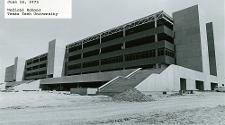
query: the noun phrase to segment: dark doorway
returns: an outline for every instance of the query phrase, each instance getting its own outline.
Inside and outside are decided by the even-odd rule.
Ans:
[[[186,91],[186,79],[180,78],[180,90],[182,90]]]
[[[211,83],[211,90],[215,90],[216,87],[218,87],[218,83]]]
[[[197,81],[195,81],[196,85],[196,89],[198,89],[200,91],[204,91],[204,82],[202,81],[195,80]]]

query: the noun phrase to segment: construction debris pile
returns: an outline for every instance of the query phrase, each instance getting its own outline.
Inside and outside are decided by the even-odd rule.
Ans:
[[[137,102],[143,102],[154,101],[154,99],[152,99],[152,97],[148,95],[146,95],[134,88],[132,89],[130,89],[123,92],[115,95],[114,97],[113,95],[113,100],[116,101],[122,101]]]

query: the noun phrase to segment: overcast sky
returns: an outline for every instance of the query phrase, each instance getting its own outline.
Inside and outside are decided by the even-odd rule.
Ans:
[[[0,0],[0,82],[4,82],[4,77],[5,67],[13,64],[14,59],[16,56],[28,58],[41,54],[47,51],[48,42],[53,39],[57,39],[58,44],[64,46],[68,44],[89,36],[119,25],[126,23],[138,18],[146,16],[159,11],[163,10],[170,15],[175,11],[179,10],[198,4],[207,16],[204,20],[205,22],[214,21],[215,42],[217,58],[217,62],[219,75],[224,75],[225,67],[225,59],[224,55],[225,45],[225,37],[224,39],[225,34],[224,29],[225,29],[224,18],[225,13],[224,12],[224,0],[72,0],[73,4],[73,15],[72,19],[50,20],[6,20],[3,15],[4,9],[4,0]]]

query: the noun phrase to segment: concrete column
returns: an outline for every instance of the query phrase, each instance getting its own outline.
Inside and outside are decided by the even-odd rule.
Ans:
[[[81,43],[82,48],[81,51],[82,51],[81,54],[81,61],[82,59],[81,64],[81,73],[82,75],[83,67],[83,47],[84,49],[83,44],[83,40]]]
[[[123,41],[123,68],[125,71],[125,53],[124,55],[126,47],[126,43],[125,42],[127,41]],[[126,35],[126,31],[125,33],[126,30],[124,26],[123,28],[123,37],[127,36]]]
[[[101,41],[102,43],[101,37],[101,33],[100,35],[100,44],[99,55],[101,55]],[[101,68],[101,58],[99,61],[99,65]],[[101,70],[98,71],[101,72]],[[101,69],[100,67],[99,69]]]
[[[53,40],[49,42],[48,50],[48,54],[47,61],[48,59],[47,70],[47,77],[48,77],[52,76],[53,78],[54,70],[55,54],[55,50],[56,44],[56,39]]]
[[[154,24],[155,26],[153,27],[157,28],[157,17],[155,15],[154,20]],[[158,42],[158,36],[156,32],[155,37],[155,42]]]

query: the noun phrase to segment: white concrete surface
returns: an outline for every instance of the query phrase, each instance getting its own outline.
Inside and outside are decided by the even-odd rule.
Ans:
[[[14,90],[23,91],[39,91],[40,90],[39,86],[40,88],[40,80],[35,80],[37,81],[34,81],[27,83],[22,84],[14,87]]]
[[[221,85],[225,83],[223,79],[218,77],[212,76],[207,73],[200,72],[193,70],[188,69],[180,66],[175,65],[171,65],[161,73],[159,74],[153,74],[151,75],[143,81],[137,86],[135,87],[140,91],[179,91],[180,89],[180,78],[182,78],[186,79],[186,89],[189,90],[196,90],[195,84],[195,80],[203,81],[204,83],[204,90],[211,90],[211,82],[218,83],[220,87]]]
[[[16,60],[18,61],[15,62],[16,68],[16,81],[22,81],[23,79],[25,65],[25,61],[26,61],[24,58],[20,57],[16,57],[15,61]]]

